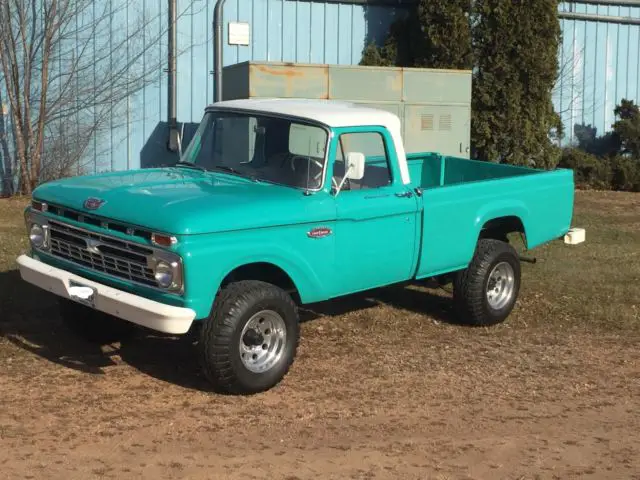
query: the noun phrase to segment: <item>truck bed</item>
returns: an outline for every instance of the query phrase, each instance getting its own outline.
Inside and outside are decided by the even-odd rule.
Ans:
[[[419,180],[419,186],[424,189],[434,188],[472,182],[535,174],[543,172],[529,168],[494,163],[440,155],[433,153],[415,153],[407,155],[411,179],[415,182]]]
[[[465,268],[472,258],[477,240],[483,228],[490,222],[509,219],[510,224],[522,224],[528,249],[533,248],[563,236],[569,230],[573,214],[574,181],[572,171],[563,169],[548,171],[423,153],[409,155],[408,164],[413,187],[422,187],[422,229],[420,233],[420,256],[416,271],[416,279]]]

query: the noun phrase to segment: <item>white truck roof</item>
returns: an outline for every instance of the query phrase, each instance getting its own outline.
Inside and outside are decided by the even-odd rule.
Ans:
[[[404,184],[411,183],[401,133],[401,121],[395,114],[384,110],[366,107],[353,103],[335,100],[305,99],[259,98],[261,99],[243,99],[223,101],[210,105],[207,109],[239,109],[247,111],[285,115],[322,123],[330,127],[379,126],[386,128],[392,136],[397,154],[402,179]]]

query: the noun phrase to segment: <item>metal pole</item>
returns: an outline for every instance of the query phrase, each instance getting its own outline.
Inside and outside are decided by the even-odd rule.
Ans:
[[[566,3],[586,4],[599,5],[617,6],[624,7],[640,7],[640,0],[575,0]]]
[[[640,18],[612,16],[604,16],[595,14],[591,14],[570,12],[559,12],[558,16],[563,19],[588,21],[608,23],[612,23],[622,25],[640,25]]]
[[[225,0],[217,0],[214,10],[213,26],[214,34],[214,102],[222,101],[223,96],[222,95],[223,82],[222,78],[223,62],[222,54],[223,44],[223,9]]]
[[[169,22],[168,31],[169,35],[168,44],[168,106],[169,141],[168,145],[169,149],[174,152],[178,150],[177,106],[176,59],[177,38],[176,27],[177,17],[176,0],[168,0]]]

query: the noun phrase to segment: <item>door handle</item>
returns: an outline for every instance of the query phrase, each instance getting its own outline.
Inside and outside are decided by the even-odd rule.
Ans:
[[[413,193],[409,190],[404,192],[399,192],[395,194],[397,197],[404,198],[411,198],[413,195]]]

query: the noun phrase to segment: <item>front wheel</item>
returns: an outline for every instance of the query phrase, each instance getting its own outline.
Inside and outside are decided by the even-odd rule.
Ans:
[[[521,271],[519,257],[515,249],[508,243],[492,239],[481,239],[478,243],[475,254],[468,268],[458,274],[454,282],[454,300],[459,319],[464,322],[480,326],[487,326],[497,324],[504,321],[514,308],[520,289]]]
[[[205,320],[201,330],[199,344],[200,358],[204,374],[216,389],[224,392],[240,394],[252,394],[267,390],[278,384],[288,372],[296,353],[299,339],[299,320],[296,305],[285,291],[273,285],[257,281],[240,281],[229,285],[222,290],[216,299],[212,314]]]

